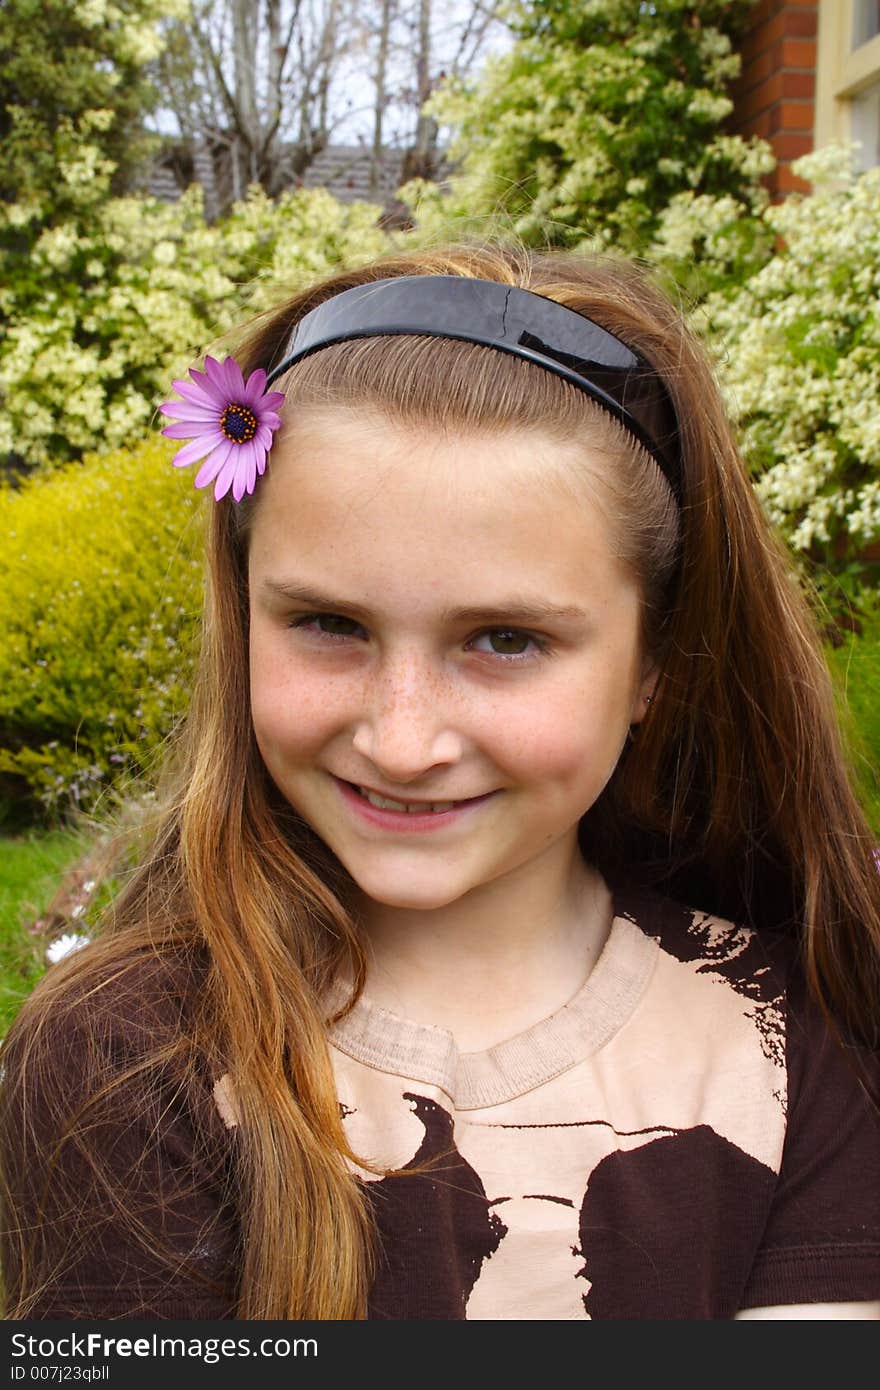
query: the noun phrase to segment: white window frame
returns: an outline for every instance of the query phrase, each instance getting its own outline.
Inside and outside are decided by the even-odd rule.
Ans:
[[[852,108],[854,99],[880,82],[880,33],[854,49],[853,44],[856,0],[819,0],[815,104],[814,113],[814,144],[817,149],[834,140],[848,140],[853,138]]]

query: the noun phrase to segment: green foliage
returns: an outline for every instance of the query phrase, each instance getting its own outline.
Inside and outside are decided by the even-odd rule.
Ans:
[[[102,199],[76,218],[42,230],[25,265],[9,266],[0,250],[0,386],[4,409],[0,422],[0,454],[16,454],[31,464],[51,465],[80,456],[85,449],[117,447],[141,436],[159,402],[168,395],[171,378],[181,375],[210,342],[244,316],[276,299],[279,282],[294,284],[370,258],[389,248],[389,237],[375,225],[380,209],[366,203],[342,204],[321,189],[286,193],[273,202],[256,186],[222,223],[210,227],[204,220],[201,189],[196,185],[176,204],[140,197]],[[20,224],[30,216],[26,203],[0,207],[0,227]]]
[[[870,821],[880,841],[880,592],[867,590],[860,593],[856,622],[857,631],[835,638],[835,644],[827,649],[828,664],[836,687],[842,722],[848,736],[859,790]]]
[[[511,0],[505,16],[519,37],[512,50],[492,60],[475,81],[450,80],[430,99],[428,112],[454,132],[451,156],[461,162],[448,194],[419,180],[403,186],[402,195],[417,212],[420,229],[428,232],[445,223],[480,231],[499,218],[530,244],[579,245],[588,241],[642,253],[662,230],[662,213],[676,199],[727,200],[725,221],[738,223],[736,257],[740,272],[760,262],[768,253],[755,216],[767,200],[758,179],[774,164],[767,145],[719,133],[732,106],[726,88],[740,65],[730,40],[751,1],[661,0],[651,6],[632,0]]]
[[[21,200],[39,207],[40,220],[48,224],[70,213],[76,204],[75,191],[62,173],[77,158],[76,147],[84,141],[91,144],[98,164],[109,161],[122,188],[148,148],[140,118],[154,103],[154,94],[144,70],[162,49],[158,21],[171,14],[183,14],[185,7],[176,0],[31,0],[5,0],[0,9],[0,135],[4,154],[0,185],[0,200]]]
[[[149,776],[158,749],[186,708],[201,602],[201,530],[192,478],[169,467],[174,449],[159,439],[132,450],[96,456],[0,493],[0,530],[8,538],[0,558],[0,769],[8,797],[29,796],[32,805],[51,815],[93,806],[114,778]]]
[[[57,890],[62,871],[86,851],[86,840],[80,830],[63,829],[14,837],[0,838],[0,1038],[4,1035],[23,1001],[46,968],[44,937],[27,933],[23,928],[34,923]]]
[[[792,168],[815,186],[810,196],[793,195],[764,213],[763,220],[779,242],[778,254],[735,290],[710,295],[700,315],[718,357],[732,412],[740,425],[745,453],[756,478],[756,488],[770,517],[805,561],[820,564],[857,588],[872,584],[869,567],[854,569],[862,552],[880,540],[880,241],[880,168],[858,174],[847,151],[832,147],[797,161]]]

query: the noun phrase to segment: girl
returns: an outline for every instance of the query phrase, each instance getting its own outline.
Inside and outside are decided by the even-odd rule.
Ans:
[[[22,1010],[3,1048],[4,1267],[10,1318],[627,1319],[880,1316],[880,1129],[877,1052],[880,1011],[880,888],[868,828],[850,787],[825,668],[806,607],[753,497],[706,361],[676,312],[642,272],[621,263],[463,244],[389,257],[320,282],[252,324],[224,363],[209,359],[163,408],[201,487],[212,485],[203,648],[189,719],[153,842],[93,944],[50,970]]]

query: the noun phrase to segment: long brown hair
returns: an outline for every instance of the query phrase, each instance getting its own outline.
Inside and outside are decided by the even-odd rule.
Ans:
[[[456,244],[390,255],[320,282],[254,321],[234,342],[243,369],[274,364],[294,322],[314,305],[350,286],[381,277],[437,273],[473,276],[536,290],[588,315],[645,355],[666,382],[679,420],[683,504],[679,510],[651,458],[579,390],[532,364],[474,344],[423,338],[370,339],[334,346],[296,364],[285,381],[289,408],[323,402],[378,407],[392,419],[426,428],[540,429],[566,441],[586,440],[615,461],[605,472],[618,546],[641,582],[644,644],[662,671],[650,710],[601,797],[580,823],[582,852],[609,875],[625,872],[707,911],[797,937],[811,993],[848,1038],[876,1047],[880,1014],[880,888],[868,824],[854,794],[817,631],[782,548],[763,518],[739,456],[707,358],[674,306],[643,270],[621,261],[529,252],[517,245]],[[28,1076],[57,1070],[57,1028],[83,998],[130,980],[133,1003],[145,961],[188,961],[193,987],[179,1007],[176,1024],[121,1076],[98,1047],[89,1097],[72,1116],[60,1081],[42,1092],[57,1097],[56,1152],[30,1158],[43,1165],[46,1210],[76,1234],[76,1192],[57,1193],[55,1161],[63,1143],[74,1143],[99,1177],[103,1156],[89,1142],[89,1109],[139,1069],[147,1077],[159,1058],[185,1088],[231,1073],[239,1112],[232,1193],[240,1231],[238,1317],[339,1319],[365,1316],[376,1239],[363,1187],[353,1176],[336,1095],[321,997],[344,970],[360,993],[367,969],[350,880],[343,866],[276,791],[257,752],[248,708],[246,548],[254,500],[209,507],[204,632],[191,709],[172,761],[153,839],[94,944],[52,969],[22,1009],[6,1044],[13,1047],[4,1103],[26,1117],[22,1154],[33,1131],[18,1093]],[[49,1241],[38,1233],[11,1230],[21,1153],[5,1174],[7,1316],[25,1317],[52,1274]]]

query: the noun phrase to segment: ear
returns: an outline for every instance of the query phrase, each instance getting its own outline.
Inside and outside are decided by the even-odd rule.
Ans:
[[[643,675],[633,703],[630,724],[635,725],[641,722],[646,715],[660,677],[660,671],[657,666],[651,665],[646,670]]]

